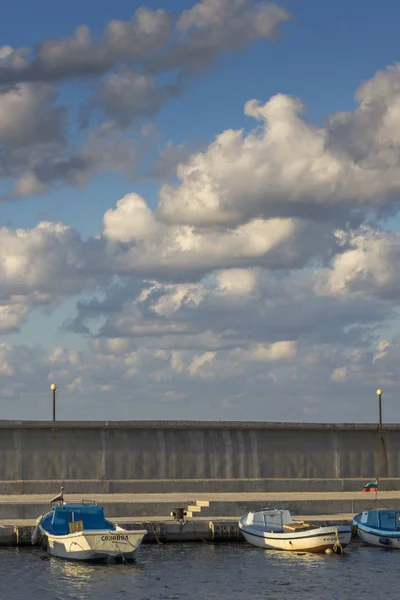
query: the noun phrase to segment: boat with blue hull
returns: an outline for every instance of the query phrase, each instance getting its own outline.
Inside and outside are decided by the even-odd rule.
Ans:
[[[40,532],[43,544],[50,555],[71,560],[95,561],[113,559],[134,560],[147,530],[127,530],[120,527],[111,521],[105,518],[103,507],[94,503],[70,504],[66,503],[61,500],[47,513],[38,519],[33,538],[33,543]]]
[[[400,549],[400,511],[389,509],[378,509],[361,512],[353,518],[353,525],[357,532],[357,535],[362,542],[369,545],[396,549]]]

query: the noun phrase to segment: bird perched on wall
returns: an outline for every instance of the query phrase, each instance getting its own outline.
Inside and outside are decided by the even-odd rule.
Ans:
[[[53,503],[60,502],[61,504],[64,500],[63,493],[64,488],[62,486],[60,492],[60,493],[54,497],[52,498],[50,502]]]

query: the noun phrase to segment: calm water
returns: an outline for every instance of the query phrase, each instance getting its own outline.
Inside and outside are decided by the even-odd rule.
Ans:
[[[218,544],[186,543],[161,546],[142,546],[136,565],[91,565],[72,563],[48,557],[37,548],[0,549],[0,600],[66,600],[70,599],[117,600],[259,600],[316,600],[380,598],[394,599],[398,597],[399,583],[400,552],[358,546],[350,547],[344,556],[301,555],[257,549],[244,544]]]

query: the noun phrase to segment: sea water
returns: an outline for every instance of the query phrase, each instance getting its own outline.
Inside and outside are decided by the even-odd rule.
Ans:
[[[115,600],[266,600],[319,600],[379,598],[394,599],[399,597],[399,582],[400,552],[362,546],[358,544],[350,545],[342,556],[302,554],[257,549],[245,543],[224,543],[216,544],[199,542],[141,546],[136,563],[126,564],[86,564],[67,561],[48,556],[39,548],[0,548],[0,600]]]

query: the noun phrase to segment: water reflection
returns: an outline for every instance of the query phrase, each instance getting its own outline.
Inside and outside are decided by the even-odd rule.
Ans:
[[[86,597],[88,587],[92,585],[97,581],[102,582],[107,576],[113,579],[118,578],[120,585],[127,581],[130,585],[134,585],[138,574],[144,567],[134,562],[124,563],[117,563],[113,562],[105,563],[97,563],[73,562],[66,560],[50,557],[48,565],[48,576],[52,579],[59,581],[61,589],[68,585],[71,595],[79,599]]]
[[[347,554],[339,555],[333,554],[329,555],[322,553],[284,552],[286,551],[264,550],[264,556],[266,560],[276,562],[278,567],[278,563],[285,565],[289,567],[295,564],[298,568],[300,564],[302,569],[306,569],[311,568],[315,568],[332,560],[344,558]]]

